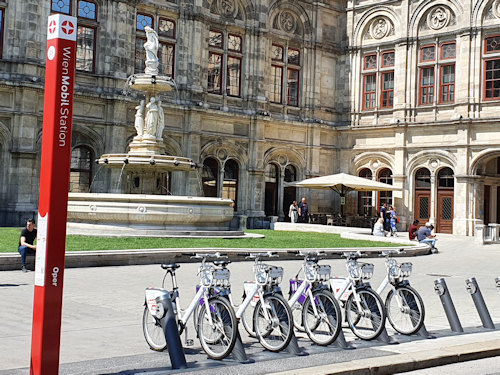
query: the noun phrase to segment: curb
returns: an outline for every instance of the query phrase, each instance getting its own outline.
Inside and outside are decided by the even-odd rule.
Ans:
[[[201,253],[208,252],[216,252],[227,253],[230,260],[235,261],[246,261],[243,257],[235,255],[239,253],[252,252],[263,252],[272,251],[278,253],[280,260],[295,260],[300,259],[293,254],[286,253],[287,251],[300,250],[304,248],[294,249],[236,248],[172,248],[170,249],[143,249],[121,250],[77,251],[66,252],[65,263],[65,268],[91,267],[136,265],[159,264],[167,262],[175,262],[184,263],[193,261],[189,257],[181,254],[197,252]],[[0,253],[0,271],[13,270],[20,270],[20,255],[17,253]],[[404,256],[417,256],[430,254],[428,245],[421,245],[419,246],[401,246],[400,248],[405,250]],[[309,248],[308,250],[314,251],[325,251],[333,254],[330,258],[340,258],[343,252],[359,250],[360,248]],[[372,247],[370,248],[361,248],[368,256],[378,256],[381,250],[394,249],[394,247]],[[27,256],[27,263],[28,268],[34,268],[34,256]]]
[[[378,375],[391,374],[411,371],[462,362],[492,357],[500,355],[500,339],[481,342],[452,346],[435,350],[430,350],[363,359],[329,365],[319,366],[274,373],[272,375]]]

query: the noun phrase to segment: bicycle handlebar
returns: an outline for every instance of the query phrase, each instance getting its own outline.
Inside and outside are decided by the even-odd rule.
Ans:
[[[359,250],[358,251],[352,252],[344,252],[343,251],[342,256],[348,259],[358,259],[358,258],[366,256],[366,254],[361,253]]]
[[[253,258],[266,257],[279,257],[278,253],[274,251],[267,251],[269,252],[251,253],[239,253],[235,255],[241,256],[245,256],[245,257],[253,259]]]
[[[381,251],[380,256],[391,257],[389,256],[398,255],[404,253],[405,251],[404,249],[400,248],[401,249],[391,250],[385,250]]]
[[[182,255],[191,257],[193,259],[216,258],[220,258],[223,257],[227,258],[228,255],[224,253],[221,253],[217,252],[215,253],[182,253]]]

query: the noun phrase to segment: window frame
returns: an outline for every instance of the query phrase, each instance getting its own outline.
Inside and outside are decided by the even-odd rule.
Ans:
[[[454,77],[453,83],[446,83],[448,84],[443,83],[443,79],[444,75],[443,72],[444,68],[449,67],[453,67],[453,74],[455,78],[456,76],[456,67],[455,63],[450,63],[452,64],[445,64],[439,65],[439,94],[438,103],[441,104],[450,103],[454,103],[455,99],[455,84],[456,80]],[[450,100],[443,100],[443,89],[444,87],[453,88],[453,92],[452,94],[453,98]],[[448,90],[447,98],[448,97],[449,99],[451,90]]]
[[[92,52],[93,50],[92,59],[92,66],[91,70],[79,69],[78,69],[77,65],[75,66],[76,70],[80,72],[95,73],[96,59],[96,53],[97,49],[96,45],[97,41],[97,27],[92,26],[84,24],[78,24],[77,29],[77,41],[79,32],[78,29],[81,28],[92,29],[93,31],[93,47]],[[77,51],[78,49],[78,43],[77,45]]]
[[[286,103],[288,106],[295,107],[299,107],[300,99],[300,66],[295,65],[289,66],[291,65],[288,65],[286,71],[287,75],[286,76]],[[290,82],[291,82],[289,74],[291,72],[295,72],[297,76],[296,89],[296,95],[295,104],[292,104],[292,101],[290,100],[291,96],[290,94],[291,88]]]
[[[435,83],[436,77],[435,66],[433,65],[427,65],[429,66],[424,66],[420,67],[419,78],[419,105],[423,106],[426,105],[433,105],[435,101]],[[423,83],[423,78],[424,78],[423,74],[424,70],[432,70],[433,74],[432,79],[432,84],[429,84],[424,86]],[[429,102],[429,98],[426,103],[423,100],[423,89],[425,88],[432,88],[432,98]],[[429,96],[428,92],[427,94],[427,98]]]
[[[376,85],[377,87],[376,81],[377,75],[374,71],[373,73],[365,74],[363,76],[363,95],[362,100],[363,110],[371,110],[376,109],[377,104],[376,101]],[[366,82],[368,77],[372,77],[374,78],[373,87],[374,87],[373,91],[367,91],[366,88]],[[373,102],[373,107],[369,106],[366,105],[366,94],[370,95],[370,103]]]
[[[394,70],[389,70],[387,71],[381,71],[380,74],[380,102],[379,104],[380,108],[386,109],[389,108],[393,108],[394,104],[394,85],[395,79]],[[390,89],[384,89],[384,76],[388,75],[392,73],[392,88]],[[387,105],[384,105],[384,95],[385,93],[392,93],[392,98],[390,98],[391,103]],[[387,102],[388,101],[389,103],[389,100],[390,94],[388,94]]]
[[[224,56],[223,52],[209,51],[209,63],[211,62],[210,58],[213,54],[214,55],[220,56],[220,60],[219,79],[219,90],[217,91],[209,91],[209,85],[208,87],[209,80],[207,80],[207,93],[212,94],[218,95],[222,95],[223,85],[224,64]],[[210,77],[210,74],[208,74],[208,77]]]
[[[491,38],[500,38],[500,34],[495,34],[493,35],[489,35],[484,38],[484,43],[483,52],[486,56],[486,54],[491,54],[500,53],[500,49],[496,51],[487,51],[487,40]]]
[[[73,13],[72,11],[73,6],[73,2],[72,0],[68,0],[69,10],[69,12],[68,13],[60,11],[54,10],[53,9],[54,2],[56,2],[59,0],[51,0],[50,13],[53,14],[61,14],[70,15],[70,17]]]
[[[270,98],[270,102],[273,103],[278,104],[282,104],[283,102],[283,91],[284,81],[283,83],[284,77],[284,73],[283,75],[284,70],[284,66],[282,65],[273,64],[271,65],[272,73],[271,71],[272,83],[272,90],[271,92],[273,96],[273,99],[276,97],[276,93],[274,89],[276,87],[275,82],[275,77],[274,73],[273,68],[277,68],[281,71],[281,75],[279,85],[279,92],[278,96],[279,100],[278,103]]]
[[[496,101],[500,100],[500,95],[496,97],[487,98],[486,94],[487,92],[487,84],[486,86],[487,80],[486,76],[487,72],[487,68],[486,67],[488,62],[493,61],[498,61],[499,66],[500,64],[500,56],[496,56],[498,57],[493,57],[485,59],[483,59],[484,64],[483,81],[483,100],[486,101]],[[496,80],[500,81],[500,77],[499,79],[492,80],[492,81],[496,81]]]

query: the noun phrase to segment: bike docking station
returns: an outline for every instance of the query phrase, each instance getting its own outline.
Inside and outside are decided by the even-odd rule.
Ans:
[[[447,286],[444,278],[439,278],[441,279],[435,280],[435,284],[434,288],[437,295],[439,296],[444,309],[452,331],[458,333],[463,333],[464,331],[461,324],[457,314]]]
[[[168,352],[173,370],[180,369],[187,369],[187,364],[178,329],[176,322],[174,311],[169,291],[162,291],[162,294],[156,298],[157,313],[156,313],[164,332]]]
[[[231,352],[231,356],[233,360],[242,364],[250,364],[256,362],[252,359],[249,359],[245,351],[238,328],[237,330],[236,341],[234,346]]]
[[[466,280],[466,290],[470,293],[474,303],[479,315],[484,328],[489,329],[495,329],[495,326],[492,320],[476,279],[473,277]],[[498,286],[498,282],[496,280],[497,284]]]

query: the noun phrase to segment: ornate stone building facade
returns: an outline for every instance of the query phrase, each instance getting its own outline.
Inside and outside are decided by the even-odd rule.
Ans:
[[[472,235],[475,222],[500,222],[500,131],[500,0],[368,0],[332,1],[170,0],[0,0],[0,225],[18,225],[37,211],[43,102],[46,20],[51,11],[78,16],[78,52],[70,191],[113,192],[119,172],[102,169],[93,162],[101,153],[125,153],[135,133],[134,118],[138,95],[125,89],[127,76],[144,69],[143,48],[146,25],[158,31],[160,68],[175,79],[177,89],[163,96],[165,154],[189,157],[200,165],[199,173],[175,172],[157,185],[160,194],[223,196],[234,199],[236,213],[251,226],[257,226],[264,216],[286,220],[290,201],[306,195],[314,213],[340,212],[340,202],[333,192],[296,189],[286,183],[313,176],[345,172],[391,183],[401,189],[391,193],[351,193],[346,200],[345,212],[352,223],[375,210],[383,201],[396,205],[404,226],[414,218],[436,222],[439,231]]]

